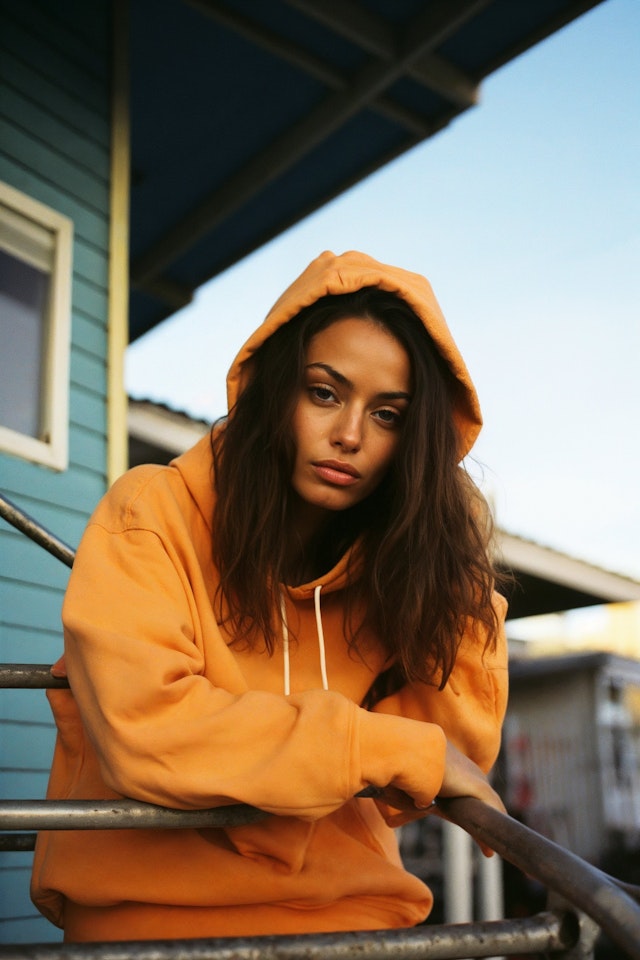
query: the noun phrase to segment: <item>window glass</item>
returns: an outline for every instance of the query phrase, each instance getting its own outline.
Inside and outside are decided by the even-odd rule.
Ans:
[[[57,470],[64,470],[68,463],[68,425],[71,291],[73,224],[67,217],[0,181],[0,451],[42,464]]]
[[[20,260],[0,249],[0,342],[3,348],[0,352],[0,423],[11,429],[35,438],[42,439],[42,395],[43,371],[42,366],[45,337],[49,278],[48,274]]]

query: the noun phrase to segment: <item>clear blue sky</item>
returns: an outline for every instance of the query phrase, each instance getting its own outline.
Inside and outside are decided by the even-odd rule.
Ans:
[[[504,529],[625,574],[640,577],[640,1],[608,0],[484,82],[480,107],[462,115],[447,130],[418,147],[203,288],[194,303],[128,349],[127,386],[131,395],[164,401],[175,408],[210,419],[225,413],[225,373],[236,351],[286,285],[322,250],[360,249],[384,261],[423,273],[430,279],[479,390],[485,421],[472,468],[493,500],[498,523]]]

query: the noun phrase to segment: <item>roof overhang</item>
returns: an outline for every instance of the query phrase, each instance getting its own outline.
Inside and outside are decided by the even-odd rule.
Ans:
[[[509,665],[509,682],[512,689],[521,684],[528,688],[532,681],[556,680],[564,674],[575,675],[579,672],[591,672],[606,673],[613,677],[622,677],[629,683],[640,684],[640,661],[605,651],[582,651],[574,653],[545,656],[531,656],[511,657]]]
[[[603,569],[550,548],[499,530],[497,536],[498,553],[503,568],[513,573],[515,581],[506,591],[509,599],[509,615],[511,619],[556,612],[600,604],[619,602],[640,601],[640,582]]]
[[[131,0],[131,121],[132,139],[130,339],[134,340],[189,302],[196,288],[394,158],[441,130],[454,118],[478,102],[480,80],[592,7],[601,0],[316,0],[154,0],[153,5]]]

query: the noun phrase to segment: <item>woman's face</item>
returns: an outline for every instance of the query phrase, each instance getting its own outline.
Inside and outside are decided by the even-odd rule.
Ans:
[[[384,327],[370,320],[355,317],[338,320],[310,339],[305,362],[304,378],[293,417],[292,426],[296,454],[292,479],[293,488],[304,503],[320,510],[339,511],[355,505],[374,491],[383,478],[397,450],[402,422],[411,399],[411,366],[406,350]]]

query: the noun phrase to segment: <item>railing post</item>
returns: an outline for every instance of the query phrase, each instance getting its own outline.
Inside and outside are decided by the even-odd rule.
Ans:
[[[473,920],[473,879],[472,840],[469,834],[455,824],[443,820],[442,827],[444,884],[444,915],[445,923],[461,923]]]
[[[556,913],[561,913],[568,911],[574,915],[578,936],[574,945],[553,954],[554,960],[594,960],[594,954],[596,942],[601,933],[601,929],[596,922],[585,913],[572,905],[551,890],[547,899],[547,909]]]

